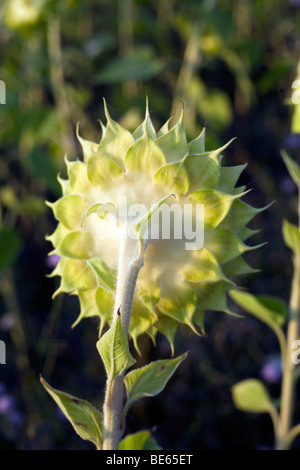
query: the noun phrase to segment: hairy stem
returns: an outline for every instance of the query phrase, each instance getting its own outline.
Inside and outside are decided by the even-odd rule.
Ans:
[[[290,430],[292,422],[292,416],[294,405],[294,383],[295,385],[294,371],[295,365],[292,360],[292,353],[293,343],[299,338],[299,323],[300,301],[300,255],[294,257],[294,272],[290,302],[290,309],[287,336],[287,349],[284,361],[284,365],[282,389],[281,414],[282,434],[283,440],[285,440]]]
[[[119,313],[121,316],[121,325],[126,335],[128,335],[133,298],[138,274],[143,264],[143,254],[139,254],[139,246],[138,241],[130,238],[124,231],[124,235],[121,239],[119,254],[118,272],[116,296],[114,312],[114,320]],[[123,416],[124,400],[124,374],[119,374],[116,378],[107,380],[105,399],[103,410],[104,421],[103,422],[103,450],[117,450],[124,430],[124,420]]]

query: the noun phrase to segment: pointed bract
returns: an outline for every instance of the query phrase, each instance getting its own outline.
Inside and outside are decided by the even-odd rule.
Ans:
[[[174,354],[174,338],[179,325],[188,325],[197,335],[199,327],[204,332],[204,315],[207,310],[218,310],[232,314],[227,305],[227,291],[234,288],[238,276],[255,272],[241,256],[258,246],[247,246],[245,241],[257,231],[246,226],[255,216],[267,208],[257,209],[240,200],[246,193],[244,187],[235,187],[246,165],[222,167],[222,154],[232,141],[215,150],[207,151],[205,143],[205,127],[197,138],[188,142],[183,123],[183,110],[175,126],[169,128],[169,119],[156,134],[150,117],[147,97],[144,121],[132,134],[112,119],[104,100],[106,126],[101,123],[102,136],[98,143],[83,139],[77,125],[77,136],[82,146],[84,161],[65,161],[69,179],[59,179],[64,196],[54,203],[48,203],[59,223],[56,230],[47,238],[60,258],[51,276],[60,276],[61,282],[54,296],[62,292],[79,295],[80,313],[72,326],[76,325],[84,318],[98,315],[100,336],[106,324],[111,325],[100,348],[102,352],[115,327],[122,334],[117,323],[112,321],[114,308],[119,248],[123,229],[127,227],[134,240],[135,256],[143,256],[144,266],[140,270],[134,295],[129,332],[135,347],[139,352],[139,337],[146,332],[154,342],[157,333],[166,336]],[[192,209],[188,217],[192,227],[198,226],[200,214],[197,210],[197,204],[204,206],[204,222],[201,226],[204,230],[203,245],[186,249],[186,242],[192,240],[185,233],[182,239],[178,238],[175,229],[184,225],[176,219],[173,204],[184,212],[187,204]],[[168,240],[152,233],[150,228],[157,227],[165,203],[174,219]],[[143,210],[137,216],[129,215],[119,201],[125,197],[130,205],[142,206]],[[285,223],[284,231],[287,244],[296,251],[297,241],[291,241],[295,230]],[[298,184],[298,168],[288,157],[283,157],[292,176]],[[107,369],[117,365],[109,365],[105,357]],[[123,351],[129,362],[129,355]],[[174,195],[174,203],[169,197]]]

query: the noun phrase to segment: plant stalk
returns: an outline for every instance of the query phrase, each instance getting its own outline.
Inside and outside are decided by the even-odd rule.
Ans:
[[[128,335],[133,298],[138,274],[143,264],[143,253],[139,253],[139,246],[138,241],[127,236],[127,231],[121,239],[119,253],[118,271],[116,295],[113,321],[115,321],[117,315],[121,314],[121,325],[126,335]],[[124,402],[124,372],[113,379],[107,379],[105,398],[103,410],[103,450],[117,450],[124,431],[124,418],[123,414]]]
[[[281,409],[280,418],[281,416],[282,434],[282,438],[284,442],[291,428],[292,420],[292,415],[294,407],[294,396],[295,382],[294,371],[295,365],[292,360],[293,343],[299,338],[299,325],[300,303],[300,256],[296,254],[293,261],[294,263],[294,274],[292,284],[290,303],[289,319],[287,333],[287,348],[284,363],[282,388]]]

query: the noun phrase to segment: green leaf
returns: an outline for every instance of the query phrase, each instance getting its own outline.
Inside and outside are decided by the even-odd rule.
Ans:
[[[102,432],[101,428],[102,418],[102,413],[88,402],[88,401],[80,399],[68,394],[64,393],[53,388],[41,377],[40,379],[43,386],[53,399],[69,421],[78,435],[83,439],[91,442],[99,449],[101,448]]]
[[[184,162],[186,169],[187,167],[189,182],[189,191],[192,192],[201,189],[214,189],[217,185],[219,178],[219,168],[216,162],[207,155],[205,154],[203,155],[190,155],[185,158]]]
[[[245,232],[245,226],[258,214],[264,211],[272,205],[272,203],[264,207],[260,208],[256,208],[238,199],[242,195],[235,195],[231,197],[236,198],[233,203],[228,213],[225,218],[221,223],[220,227],[225,228],[233,232],[242,240],[248,237],[248,228]]]
[[[96,293],[95,299],[97,308],[100,316],[100,320],[99,335],[100,336],[105,325],[112,319],[115,297],[113,293],[101,287],[98,287]]]
[[[103,335],[97,343],[97,348],[100,355],[105,366],[108,378],[111,380],[133,365],[136,362],[130,353],[127,338],[121,324],[121,316],[118,314],[109,330]]]
[[[282,151],[282,157],[289,172],[291,177],[299,188],[300,188],[300,166],[292,159],[291,159],[285,151]]]
[[[146,430],[144,431],[140,431],[136,433],[127,435],[120,443],[119,450],[125,451],[126,450],[160,450],[162,449],[151,436],[151,433]]]
[[[62,239],[57,248],[54,252],[62,256],[77,259],[89,259],[93,257],[94,245],[94,241],[92,235],[88,232],[80,231],[76,231],[68,234]]]
[[[170,120],[171,122],[172,118],[171,116],[163,125],[160,129],[157,134],[157,138],[159,138],[168,133],[170,129],[169,128]]]
[[[213,190],[206,189],[208,190],[202,190],[196,191],[190,194],[189,199],[192,203],[203,204],[204,206],[204,222],[205,230],[209,230],[216,227],[224,220],[230,209],[235,199],[242,196],[243,194],[235,196],[230,195]]]
[[[115,216],[116,212],[116,209],[113,203],[95,203],[88,207],[88,209],[82,214],[81,221],[81,226],[87,217],[93,213],[97,213],[95,214],[101,219],[105,218],[108,214],[109,213],[113,213]]]
[[[155,314],[149,310],[143,302],[139,297],[140,296],[135,295],[133,301],[132,311],[130,321],[129,332],[134,344],[136,351],[141,355],[140,349],[139,349],[137,340],[139,336],[147,332],[149,328],[157,322],[157,318]]]
[[[117,180],[123,174],[122,170],[115,161],[114,161],[109,157],[101,154],[97,154],[90,157],[87,163],[87,173],[89,181],[95,186],[109,185]]]
[[[160,393],[165,387],[167,383],[183,360],[187,357],[187,353],[173,359],[167,360],[161,360],[155,361],[141,368],[135,369],[129,372],[125,377],[124,381],[127,392],[127,399],[126,408],[128,408],[132,403],[141,398],[154,396]]]
[[[249,274],[253,274],[259,272],[259,270],[255,269],[248,265],[246,261],[240,256],[226,263],[222,266],[222,269],[225,275],[229,278],[237,276]]]
[[[2,228],[0,231],[0,272],[12,266],[16,260],[20,252],[22,247],[22,243],[21,238],[18,232],[14,229]]]
[[[196,310],[193,317],[193,322],[200,328],[201,332],[202,335],[206,336],[205,325],[206,312],[201,310]]]
[[[115,291],[115,278],[113,273],[110,269],[105,263],[104,261],[99,258],[95,258],[88,261],[89,266],[92,268],[95,273],[97,277],[97,282],[99,286],[111,292]]]
[[[196,318],[200,318],[198,312],[209,310],[220,311],[230,313],[228,307],[227,302],[227,298],[226,293],[229,287],[233,286],[223,281],[220,281],[216,283],[199,283],[194,285],[194,289],[197,297],[197,309],[195,313]],[[193,320],[198,324],[194,315]]]
[[[125,159],[125,165],[127,170],[134,171],[142,171],[153,174],[161,167],[165,164],[165,158],[163,153],[153,140],[148,136],[147,126],[144,130],[144,134],[128,149]]]
[[[70,183],[71,188],[74,193],[82,196],[89,194],[94,188],[87,176],[87,164],[80,161],[69,162],[67,159],[66,163],[67,163],[68,172]]]
[[[230,295],[235,302],[242,308],[246,311],[265,323],[272,328],[277,327],[281,327],[285,322],[288,312],[288,308],[285,302],[280,299],[276,297],[270,296],[255,296],[249,293],[241,291],[235,290],[230,291]]]
[[[144,303],[148,308],[148,309],[154,313],[156,312],[156,305],[159,300],[160,294],[160,286],[158,278],[154,278],[153,272],[151,278],[148,278],[146,275],[142,276],[143,271],[139,274],[138,285],[138,291],[139,295]]]
[[[54,247],[58,246],[58,245],[63,238],[66,234],[70,233],[68,229],[61,223],[59,223],[56,228],[54,232],[50,235],[48,235],[44,238],[48,241],[51,242]]]
[[[138,221],[133,224],[133,229],[140,241],[142,239],[149,224],[153,215],[154,215],[164,202],[172,196],[175,196],[172,194],[170,194],[165,197],[161,199],[157,202],[151,206],[151,207]]]
[[[64,197],[72,192],[69,180],[63,179],[58,174],[57,179],[61,187],[61,192]]]
[[[221,147],[217,149],[207,152],[204,154],[202,155],[207,155],[219,165],[222,158],[222,152],[236,139],[234,138]]]
[[[195,333],[197,333],[192,322],[192,318],[195,310],[196,302],[196,297],[193,289],[188,282],[175,282],[165,276],[160,280],[161,288],[161,292],[159,301],[157,304],[158,310],[176,320],[177,322],[188,325]]]
[[[205,142],[206,132],[206,128],[204,127],[201,132],[197,138],[189,142],[188,143],[188,148],[191,155],[199,155],[204,153],[205,151]]]
[[[169,164],[160,168],[154,176],[154,182],[155,184],[164,188],[168,191],[175,193],[176,196],[180,198],[180,197],[188,192],[189,188],[189,179],[188,174],[184,166],[183,162],[179,162],[175,163]]]
[[[91,141],[86,140],[81,137],[79,133],[79,122],[77,123],[76,132],[77,138],[79,141],[81,145],[83,153],[84,161],[87,162],[91,156],[93,156],[98,150],[99,144],[96,143]]]
[[[58,220],[67,228],[72,231],[80,229],[81,225],[81,219],[82,213],[86,210],[88,205],[84,199],[77,195],[66,195],[54,203],[47,203],[49,207],[51,207],[56,218]]]
[[[230,280],[226,278],[215,257],[205,248],[199,250],[194,250],[192,251],[190,260],[186,262],[182,269],[183,274],[185,279],[191,282],[196,283],[214,283],[218,282],[222,280],[225,281],[230,282]]]
[[[186,135],[183,123],[183,111],[178,121],[175,126],[171,128],[168,132],[163,135],[156,140],[156,144],[160,147],[164,155],[167,162],[170,163],[180,160],[188,154],[189,150],[187,142]]]
[[[72,328],[79,324],[82,319],[96,316],[100,316],[95,302],[96,287],[92,289],[82,289],[78,290],[77,294],[79,299],[80,305],[80,314],[72,325]]]
[[[156,138],[156,132],[151,120],[149,112],[148,99],[148,97],[146,97],[146,107],[145,118],[144,120],[133,133],[133,137],[137,140],[142,137],[144,133],[148,134],[151,139],[155,140]]]
[[[179,322],[173,318],[163,314],[159,314],[158,317],[158,323],[155,325],[158,331],[164,335],[167,339],[170,345],[172,357],[174,354],[174,342],[177,330],[179,326]]]
[[[235,406],[240,410],[243,411],[255,413],[260,413],[269,412],[273,407],[269,394],[265,387],[259,380],[253,379],[248,379],[238,383],[232,387],[232,395]]]
[[[293,252],[295,254],[299,255],[300,253],[300,231],[298,227],[292,224],[285,220],[283,223],[283,235],[285,243]]]
[[[61,284],[57,291],[54,293],[53,298],[57,295],[62,292],[71,292],[77,289],[89,289],[97,286],[95,275],[93,271],[87,263],[86,260],[82,260],[67,258],[61,258],[52,274],[53,276],[57,275],[61,275]]]
[[[237,182],[242,172],[247,166],[247,164],[243,164],[245,165],[240,165],[229,167],[221,167],[220,170],[220,177],[219,182],[217,187],[218,191],[220,191],[226,193],[232,193]]]
[[[217,259],[218,263],[223,264],[235,258],[249,250],[254,250],[260,246],[254,246],[250,247],[246,245],[232,232],[226,229],[218,228],[211,231],[206,234],[205,239],[205,246]]]
[[[97,76],[95,81],[99,84],[110,84],[122,82],[128,80],[148,80],[157,75],[163,69],[164,65],[159,59],[155,57],[153,52],[151,49],[143,47],[134,48],[130,53],[122,57],[118,57],[110,61],[106,66],[102,67],[101,71]]]
[[[107,126],[103,132],[103,136],[98,149],[98,154],[111,158],[116,163],[123,169],[125,156],[128,149],[134,142],[134,139],[130,132],[125,129],[119,124],[110,117],[105,100],[104,99],[104,104],[105,114],[107,121]]]

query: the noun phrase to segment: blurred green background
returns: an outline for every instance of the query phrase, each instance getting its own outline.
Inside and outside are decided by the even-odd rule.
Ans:
[[[71,331],[71,326],[79,312],[77,297],[61,296],[51,301],[59,280],[46,278],[55,260],[46,256],[52,246],[44,239],[57,225],[44,201],[57,199],[61,193],[56,174],[65,175],[64,155],[68,154],[69,159],[82,158],[75,134],[76,123],[80,120],[82,136],[99,141],[100,129],[97,120],[105,118],[101,98],[106,97],[112,117],[132,131],[144,117],[146,93],[149,98],[151,116],[157,128],[173,115],[176,120],[183,102],[185,125],[189,137],[193,138],[207,124],[207,146],[209,150],[237,136],[235,142],[226,150],[225,165],[249,163],[240,181],[253,191],[244,199],[259,208],[275,200],[272,207],[256,218],[253,226],[261,228],[253,243],[268,240],[268,245],[248,255],[247,261],[262,272],[244,278],[239,282],[253,293],[277,295],[288,301],[292,271],[290,252],[284,247],[281,232],[282,218],[296,221],[297,191],[281,160],[280,151],[283,147],[300,162],[300,135],[291,131],[293,109],[291,102],[300,49],[300,0],[294,0],[118,0],[6,0],[2,0],[0,7],[0,79],[6,83],[6,104],[0,104],[0,338],[6,343],[7,365],[0,365],[0,449],[91,449],[91,445],[79,439],[38,382],[40,373],[55,387],[91,401],[99,407],[103,397],[104,371],[96,350],[97,322],[90,318]],[[280,391],[280,370],[276,338],[265,326],[249,316],[240,319],[213,312],[206,317],[207,337],[196,337],[183,328],[177,338],[176,354],[189,350],[189,356],[160,396],[136,404],[128,416],[127,432],[148,428],[164,449],[265,449],[273,446],[272,426],[268,416],[244,414],[234,409],[230,392],[232,384],[248,377],[257,377],[264,380],[273,398],[278,399]],[[167,341],[159,337],[155,350],[147,337],[142,340],[143,361],[170,357]],[[298,398],[295,416],[300,419],[300,402]]]

